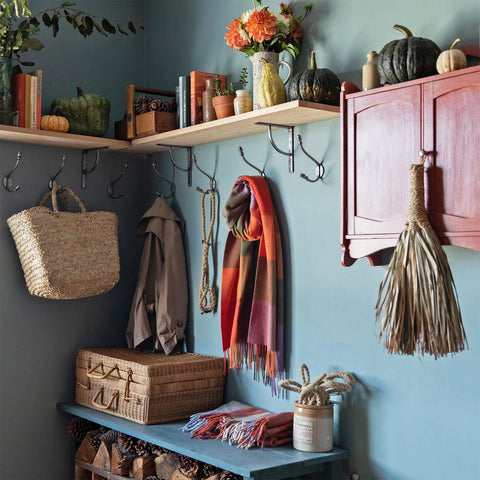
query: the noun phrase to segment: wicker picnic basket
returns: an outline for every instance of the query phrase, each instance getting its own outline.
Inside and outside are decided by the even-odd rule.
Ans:
[[[147,424],[161,423],[186,418],[195,413],[214,409],[222,404],[224,380],[222,358],[192,353],[184,353],[168,356],[162,353],[144,353],[124,348],[92,348],[79,350],[76,362],[76,386],[75,401],[81,405],[106,412],[138,423]]]
[[[28,290],[32,295],[52,299],[71,299],[87,297],[107,292],[118,282],[120,269],[118,243],[118,219],[114,213],[102,211],[87,212],[84,205],[72,190],[61,186],[57,186],[43,198],[38,206],[20,212],[10,217],[7,222],[15,242],[23,270]],[[70,211],[70,203],[66,200],[67,211],[59,211],[57,197],[60,191],[67,200],[66,191],[77,201],[81,211],[77,213]],[[53,210],[43,205],[51,196]]]

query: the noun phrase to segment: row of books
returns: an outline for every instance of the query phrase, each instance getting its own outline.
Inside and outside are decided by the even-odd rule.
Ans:
[[[189,126],[199,124],[203,122],[203,106],[202,95],[205,88],[205,79],[214,78],[218,75],[220,82],[220,86],[222,89],[226,88],[226,75],[196,71],[192,71],[189,75],[184,75],[179,77],[177,106],[178,110],[179,128],[183,128]]]
[[[15,125],[21,127],[33,129],[40,129],[41,121],[42,81],[42,70],[35,70],[27,74],[21,73],[14,75],[13,82],[13,109],[16,114],[16,118]]]

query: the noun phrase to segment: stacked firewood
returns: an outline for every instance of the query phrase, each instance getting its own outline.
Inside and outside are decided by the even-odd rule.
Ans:
[[[97,475],[95,478],[102,478],[98,472],[107,472],[130,479],[147,480],[241,480],[240,476],[152,444],[117,431],[99,427],[87,432],[83,423],[77,420],[79,424],[75,425],[69,424],[69,432],[76,440],[81,442],[75,456],[76,460],[75,480],[82,480],[88,477],[85,467],[87,463]],[[91,429],[95,424],[90,424]]]

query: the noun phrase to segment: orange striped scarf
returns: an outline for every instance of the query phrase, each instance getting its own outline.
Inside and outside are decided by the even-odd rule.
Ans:
[[[254,377],[257,381],[262,376],[264,383],[271,386],[273,393],[278,393],[277,380],[285,377],[283,362],[283,316],[284,310],[283,287],[283,266],[281,241],[278,223],[267,183],[262,176],[240,176],[236,182],[222,212],[230,229],[225,247],[222,278],[221,303],[221,323],[223,348],[229,369],[241,369],[244,364],[254,371]]]

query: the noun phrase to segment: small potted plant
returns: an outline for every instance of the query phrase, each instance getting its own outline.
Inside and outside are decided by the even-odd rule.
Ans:
[[[235,115],[234,108],[235,90],[232,82],[229,87],[225,89],[221,89],[220,82],[218,75],[214,78],[214,87],[215,95],[212,99],[212,103],[215,110],[216,115],[217,119],[225,118],[226,117]]]
[[[234,110],[236,115],[247,112],[253,110],[253,101],[250,95],[250,91],[245,89],[245,87],[248,82],[247,78],[248,74],[248,68],[244,67],[241,74],[240,79],[241,89],[236,91],[236,97],[234,101]]]

